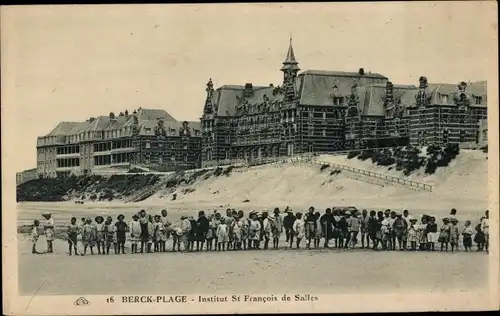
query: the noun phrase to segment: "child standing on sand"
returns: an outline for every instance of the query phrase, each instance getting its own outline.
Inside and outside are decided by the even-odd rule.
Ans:
[[[77,240],[80,228],[77,224],[77,220],[76,217],[72,217],[70,223],[67,228],[68,239],[69,255],[71,256],[74,249],[75,256],[76,255],[78,255],[77,246]]]
[[[138,244],[141,240],[141,234],[142,230],[141,225],[139,221],[139,215],[135,214],[132,217],[133,220],[131,221],[129,226],[130,228],[130,233],[131,249],[131,253],[134,254],[138,253]]]
[[[152,246],[155,238],[154,231],[155,233],[155,228],[152,215],[147,215],[148,221],[147,226],[148,232],[147,251],[149,253],[153,252],[152,251]]]
[[[52,217],[50,212],[46,212],[41,215],[46,219],[46,220],[44,224],[44,231],[46,239],[47,245],[47,253],[53,253],[53,240],[55,235],[54,226],[54,220]]]
[[[483,232],[484,238],[484,242],[485,250],[488,254],[489,250],[489,213],[488,209],[485,213],[485,216],[481,222],[481,231]]]
[[[305,232],[305,225],[303,220],[302,219],[302,215],[299,211],[297,214],[296,212],[296,219],[293,225],[293,234],[296,238],[296,248],[299,249],[301,240],[304,238]],[[292,248],[292,246],[289,247]]]
[[[207,251],[211,251],[213,247],[214,231],[212,225],[213,227],[213,214],[209,214],[207,217],[207,218],[209,222],[209,228],[206,235],[206,249]]]
[[[105,240],[103,231],[104,223],[103,225],[104,219],[102,216],[98,216],[95,218],[96,236],[96,242],[98,253],[99,254],[101,254],[101,247],[102,249],[102,253],[104,256],[105,252]]]
[[[260,222],[257,217],[256,211],[252,211],[250,214],[249,232],[249,236],[250,242],[249,248],[254,249],[258,249],[259,247],[261,230],[261,226]]]
[[[348,217],[347,221],[349,229],[349,239],[350,249],[354,249],[357,243],[357,240],[358,236],[361,226],[361,221],[356,212],[352,213],[352,217]],[[347,217],[349,213],[346,212]]]
[[[226,243],[230,242],[229,241],[229,237],[228,235],[229,233],[227,224],[225,224],[225,218],[220,218],[220,223],[217,228],[217,233],[216,233],[218,241],[218,251],[225,251]]]
[[[283,230],[283,220],[280,214],[280,212],[279,208],[275,208],[273,212],[274,212],[274,216],[272,222],[272,232],[273,244],[273,248],[276,249],[279,247],[279,241],[281,234]]]
[[[34,220],[34,222],[31,234],[32,246],[32,254],[39,254],[39,253],[36,249],[36,245],[39,238],[39,227],[40,223],[39,220]]]
[[[189,249],[189,233],[191,229],[192,225],[190,219],[186,216],[182,216],[181,219],[180,228],[180,232],[179,237],[180,235],[180,241],[183,241],[184,251],[188,251]]]
[[[421,219],[421,223],[417,226],[417,237],[419,245],[419,250],[424,251],[422,250],[427,250],[427,233],[426,233],[428,221],[428,217],[427,215],[423,215]]]
[[[437,230],[437,225],[435,222],[435,217],[430,217],[426,229],[428,246],[427,244],[427,250],[434,251],[435,249],[435,245],[438,241],[439,236]]]
[[[82,237],[82,242],[84,246],[84,251],[83,255],[86,255],[87,248],[90,247],[90,250],[92,256],[93,254],[93,249],[95,245],[96,237],[96,232],[97,232],[94,225],[92,225],[92,221],[91,218],[87,218],[85,225],[83,226]]]
[[[477,245],[477,251],[482,251],[484,247],[484,243],[485,239],[484,238],[484,234],[481,228],[482,220],[483,222],[484,217],[481,217],[479,223],[475,226],[476,233],[474,237],[474,241]]]
[[[156,240],[158,244],[158,251],[163,252],[167,251],[166,250],[167,232],[167,228],[165,225],[164,221],[161,220],[161,215],[157,215],[156,234]]]
[[[117,250],[116,254],[119,254],[121,249],[122,254],[125,254],[124,247],[126,239],[126,232],[130,231],[129,230],[129,227],[124,221],[125,218],[123,214],[119,214],[117,218],[118,220],[115,224],[116,238],[117,246]]]
[[[448,246],[450,239],[450,222],[448,218],[444,218],[442,219],[443,223],[440,229],[439,241],[441,245],[440,250],[443,251],[445,247],[447,252],[448,250]]]
[[[471,226],[471,222],[468,220],[465,221],[465,226],[462,232],[463,238],[463,244],[466,252],[467,251],[471,250],[472,244],[472,236],[474,232]]]
[[[459,238],[460,234],[458,225],[458,221],[456,218],[452,218],[451,220],[450,235],[450,241],[451,249],[452,253],[456,247],[458,251],[458,246]]]
[[[247,242],[249,234],[249,223],[248,219],[244,217],[244,212],[240,210],[238,213],[238,216],[241,223],[241,241],[243,245],[243,249],[246,250],[247,248]]]
[[[381,224],[382,240],[382,249],[385,250],[392,250],[391,241],[391,236],[392,234],[391,229],[392,224],[390,218],[391,217],[386,217],[382,220]]]
[[[413,218],[409,218],[410,226],[409,224],[408,233],[408,240],[410,243],[411,250],[414,251],[417,249],[417,243],[418,239],[417,226],[416,228],[417,219]]]
[[[242,219],[238,216],[237,215],[233,221],[231,230],[233,235],[232,239],[234,244],[233,245],[233,250],[240,249],[241,249],[241,244],[242,224],[243,226]]]
[[[408,226],[406,220],[403,218],[401,213],[397,213],[396,218],[393,224],[393,229],[395,233],[398,244],[399,251],[406,250],[407,242]]]
[[[198,233],[198,229],[197,222],[192,215],[188,217],[190,224],[190,228],[188,234],[188,249],[189,251],[193,251],[194,249],[194,244],[196,240],[197,242]]]
[[[105,240],[106,250],[106,254],[110,255],[109,254],[109,252],[111,245],[114,245],[114,253],[117,254],[116,241],[114,236],[115,232],[112,223],[112,217],[108,216],[104,224],[103,231]]]
[[[320,217],[321,219],[321,215],[319,212],[315,212],[316,225],[316,229],[314,239],[314,246],[315,248],[319,248],[321,237],[322,239],[322,227]]]
[[[263,212],[262,217],[262,223],[263,227],[262,232],[264,240],[264,249],[268,249],[268,245],[271,237],[272,231],[272,218],[270,218],[268,212]]]

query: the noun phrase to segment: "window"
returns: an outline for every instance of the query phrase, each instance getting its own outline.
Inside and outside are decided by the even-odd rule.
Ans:
[[[448,134],[449,136],[448,130],[444,130],[443,133],[443,143],[444,145],[448,144]]]
[[[476,96],[474,97],[475,103],[475,104],[480,105],[482,102],[482,97],[478,96]]]
[[[151,143],[148,141],[146,141],[145,146],[145,148],[149,149],[150,147],[151,149]]]
[[[442,100],[442,104],[448,104],[448,95],[444,94],[441,95]]]
[[[158,147],[161,148],[163,147],[163,143],[162,142],[158,142]]]

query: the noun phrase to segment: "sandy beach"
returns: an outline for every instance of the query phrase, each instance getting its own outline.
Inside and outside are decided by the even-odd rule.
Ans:
[[[355,293],[366,291],[410,292],[417,290],[433,292],[460,291],[485,285],[488,273],[488,256],[483,253],[467,253],[462,250],[457,253],[342,251],[333,249],[257,251],[144,254],[146,255],[68,256],[68,243],[59,239],[55,243],[55,254],[31,255],[31,244],[26,235],[19,234],[19,288],[22,295],[31,295],[38,290],[38,295],[60,294],[153,293],[190,293],[195,287],[197,293],[230,293],[244,289],[246,293],[308,291],[318,293]],[[115,220],[118,214],[124,214],[127,222],[140,208],[157,215],[162,208],[168,208],[170,221],[178,221],[182,215],[195,216],[200,209],[211,213],[215,208],[222,212],[228,207],[242,210],[247,214],[250,209],[263,210],[278,207],[282,210],[288,205],[297,213],[312,205],[323,213],[326,207],[353,205],[359,209],[378,210],[389,208],[400,211],[407,208],[415,218],[425,213],[441,218],[449,214],[450,208],[457,208],[460,224],[469,219],[475,226],[487,207],[487,154],[463,151],[449,166],[438,171],[432,176],[417,172],[411,179],[434,185],[433,192],[416,192],[393,186],[378,186],[349,178],[344,172],[332,176],[329,172],[322,172],[319,167],[286,165],[257,168],[196,182],[189,187],[194,191],[183,195],[183,187],[178,188],[177,200],[173,201],[163,191],[142,202],[129,204],[118,201],[77,204],[73,202],[47,203],[26,202],[17,204],[17,225],[31,225],[34,219],[41,219],[42,211],[51,211],[57,227],[66,225],[72,217],[112,216]],[[331,156],[331,162],[345,164],[395,176],[403,176],[396,171],[376,166],[369,162]],[[39,250],[46,249],[43,237],[39,241]],[[172,245],[170,240],[166,247],[171,251]],[[284,235],[280,245],[285,246]]]
[[[21,295],[32,295],[38,290],[38,295],[83,294],[130,294],[135,293],[164,294],[175,293],[226,294],[244,291],[249,294],[270,293],[339,293],[348,294],[364,292],[410,292],[414,291],[435,292],[465,291],[487,284],[488,266],[488,256],[483,253],[450,253],[349,251],[327,250],[320,249],[316,250],[237,251],[189,253],[173,253],[78,256],[67,256],[67,242],[56,241],[54,254],[32,255],[30,251],[30,242],[24,239],[19,241],[19,290]],[[42,239],[40,245],[44,247]]]

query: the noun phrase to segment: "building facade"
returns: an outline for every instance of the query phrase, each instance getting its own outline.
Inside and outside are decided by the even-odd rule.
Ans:
[[[16,173],[16,186],[28,181],[33,180],[38,178],[37,173],[37,169],[35,168],[31,168],[33,169],[30,169],[19,172]]]
[[[455,142],[466,142],[476,139],[472,136],[480,126],[477,120],[486,116],[486,83],[470,84],[466,91],[448,91],[451,103],[439,104],[435,102],[438,94],[443,92],[444,85],[415,86],[394,84],[384,75],[367,72],[362,68],[355,72],[306,70],[301,73],[291,42],[282,68],[283,80],[281,85],[255,86],[251,83],[243,85],[223,85],[215,90],[211,78],[207,84],[205,103],[201,119],[202,141],[202,165],[206,166],[239,160],[256,160],[268,157],[289,156],[302,153],[329,152],[350,149],[422,144],[420,130],[425,129],[424,143],[435,142],[439,145]],[[460,125],[461,119],[451,120],[447,128],[450,136],[446,138],[431,138],[441,132],[442,125],[436,126],[435,109],[452,113],[461,113],[468,125]],[[421,103],[423,89],[430,102]],[[429,119],[423,121],[419,118],[423,110]]]
[[[74,175],[85,175],[107,171],[130,169],[134,167],[147,170],[166,171],[199,168],[201,163],[201,131],[199,122],[179,122],[164,110],[138,108],[130,114],[126,111],[116,116],[112,112],[107,116],[101,116],[89,119],[83,122],[61,122],[48,134],[37,138],[37,176],[42,177],[54,177]]]

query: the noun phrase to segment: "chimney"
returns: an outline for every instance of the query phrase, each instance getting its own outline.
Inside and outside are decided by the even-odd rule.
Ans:
[[[124,113],[127,118],[129,114],[129,113],[127,109],[126,109]]]
[[[95,117],[90,117],[88,121],[91,122],[95,121]]]
[[[394,101],[393,90],[393,86],[392,82],[388,81],[386,85],[386,104],[389,104],[393,102]]]
[[[274,86],[271,82],[269,86],[270,87],[274,87]]]
[[[364,69],[362,68],[360,68],[358,72],[360,76],[364,76]]]
[[[244,96],[247,98],[251,97],[253,94],[253,87],[252,83],[246,83],[245,86],[244,92]]]
[[[112,112],[109,113],[109,118],[112,120],[116,119],[115,118],[115,114]]]

